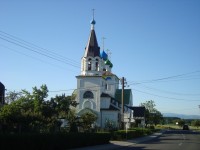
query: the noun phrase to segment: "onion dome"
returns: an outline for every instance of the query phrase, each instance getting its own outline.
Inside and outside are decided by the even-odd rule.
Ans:
[[[107,60],[108,57],[107,52],[106,54],[104,50],[103,50],[100,55],[101,57],[104,61]]]
[[[108,58],[104,63],[106,64],[104,65],[109,65],[110,68],[114,67],[113,66],[113,65]]]
[[[96,23],[96,22],[93,18],[93,21],[92,19],[90,23],[93,25],[97,24]]]
[[[114,67],[113,66],[112,62],[110,65],[110,68]]]

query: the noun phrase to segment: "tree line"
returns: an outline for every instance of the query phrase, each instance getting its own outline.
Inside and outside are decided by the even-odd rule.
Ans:
[[[65,94],[57,95],[53,97],[48,100],[48,89],[46,85],[43,85],[39,87],[41,88],[33,87],[31,93],[26,90],[22,90],[21,92],[10,92],[6,93],[6,104],[0,107],[0,132],[4,133],[8,133],[12,132],[17,133],[47,133],[58,132],[62,129],[60,128],[62,123],[61,119],[66,119],[68,122],[68,130],[72,132],[77,132],[77,123],[86,131],[90,128],[92,123],[98,118],[92,114],[86,113],[77,118],[75,110],[73,108],[79,104],[74,100],[72,100],[72,96],[66,96]]]

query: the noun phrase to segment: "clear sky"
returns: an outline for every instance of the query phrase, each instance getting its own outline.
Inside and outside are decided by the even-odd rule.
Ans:
[[[76,76],[80,74],[81,58],[84,53],[84,49],[87,43],[90,31],[90,21],[92,18],[92,9],[95,8],[95,17],[96,23],[95,27],[98,43],[102,51],[102,38],[105,37],[104,44],[104,49],[111,52],[110,57],[113,67],[112,72],[120,78],[125,77],[129,86],[132,90],[133,94],[133,103],[135,107],[148,100],[154,100],[157,109],[163,113],[175,113],[200,115],[200,110],[198,106],[200,103],[200,0],[58,0],[34,0],[30,1],[24,0],[0,0],[0,80],[5,86],[8,91],[21,91],[21,89],[25,89],[31,92],[34,86],[40,87],[42,84],[46,84],[49,90],[49,95],[53,96],[64,93],[69,96],[76,87]]]

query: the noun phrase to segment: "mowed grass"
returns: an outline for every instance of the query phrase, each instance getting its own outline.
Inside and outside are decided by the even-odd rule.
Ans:
[[[182,126],[180,126],[173,124],[169,124],[165,125],[157,125],[156,128],[159,129],[182,129]],[[189,125],[189,129],[192,130],[199,131],[200,133],[200,127],[190,126]]]

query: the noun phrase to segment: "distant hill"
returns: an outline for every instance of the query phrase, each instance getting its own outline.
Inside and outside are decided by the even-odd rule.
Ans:
[[[183,114],[169,113],[163,113],[163,116],[166,117],[177,117],[183,119],[200,119],[200,115],[187,115]]]

